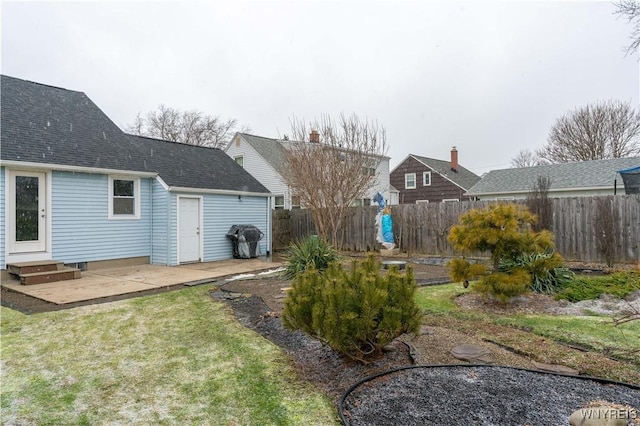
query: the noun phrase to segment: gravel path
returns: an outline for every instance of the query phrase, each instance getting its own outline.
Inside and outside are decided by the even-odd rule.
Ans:
[[[357,386],[344,400],[343,412],[350,425],[488,425],[567,425],[569,416],[574,412],[596,401],[604,401],[628,406],[640,410],[640,388],[631,386],[603,384],[591,380],[547,374],[504,367],[480,366],[412,367],[391,373]],[[630,412],[639,415],[640,411]]]

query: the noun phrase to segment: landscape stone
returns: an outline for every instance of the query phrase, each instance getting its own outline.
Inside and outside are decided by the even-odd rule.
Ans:
[[[535,368],[542,371],[574,375],[579,375],[579,371],[565,366],[552,364],[538,363],[540,362],[533,361]]]
[[[475,345],[469,344],[463,344],[458,346],[457,346],[451,350],[451,354],[458,359],[459,359],[474,363],[478,362],[481,363],[491,363],[492,361],[490,356],[491,352],[487,349],[483,347]]]
[[[581,408],[570,415],[569,422],[571,426],[626,426],[630,418],[631,414],[628,410],[607,406]]]
[[[419,335],[431,335],[435,333],[435,331],[432,327],[426,326],[422,326],[419,332]]]

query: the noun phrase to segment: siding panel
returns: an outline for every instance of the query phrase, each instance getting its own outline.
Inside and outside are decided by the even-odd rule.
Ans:
[[[169,264],[170,252],[170,248],[168,236],[169,220],[169,194],[155,178],[152,184],[152,252],[151,263],[165,265]]]
[[[230,227],[235,224],[249,224],[257,226],[266,236],[260,241],[260,254],[265,255],[267,250],[270,250],[271,232],[270,227],[271,213],[268,207],[268,197],[253,197],[243,196],[241,201],[237,196],[219,195],[206,195],[203,200],[204,206],[204,216],[203,220],[204,234],[204,261],[222,260],[232,258],[232,245],[226,234]]]
[[[151,222],[150,208],[151,179],[140,179],[140,219],[132,220],[108,220],[108,175],[65,172],[53,172],[52,207],[52,242],[53,258],[68,263],[116,259],[151,255],[151,240],[150,236]]]

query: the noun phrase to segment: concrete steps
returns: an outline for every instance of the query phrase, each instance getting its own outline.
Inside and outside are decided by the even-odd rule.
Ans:
[[[22,285],[30,285],[54,282],[68,280],[77,279],[81,277],[81,271],[76,268],[65,267],[63,262],[53,261],[42,261],[24,262],[7,264],[7,269],[8,273],[18,278]]]

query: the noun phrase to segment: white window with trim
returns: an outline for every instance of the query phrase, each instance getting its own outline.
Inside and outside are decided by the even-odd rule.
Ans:
[[[416,173],[406,173],[405,176],[405,189],[415,189],[416,187]]]
[[[429,200],[416,200],[416,204],[428,204],[429,202]]]
[[[274,209],[284,209],[285,205],[284,201],[286,197],[282,196],[275,196],[274,199]]]
[[[140,219],[140,179],[136,178],[117,176],[109,176],[109,219]]]
[[[430,186],[431,184],[431,173],[430,171],[426,171],[424,172],[423,173],[423,186]]]
[[[238,155],[233,157],[235,162],[242,167],[244,167],[244,155]]]
[[[455,202],[459,202],[459,199],[443,199],[442,202],[445,203]]]

